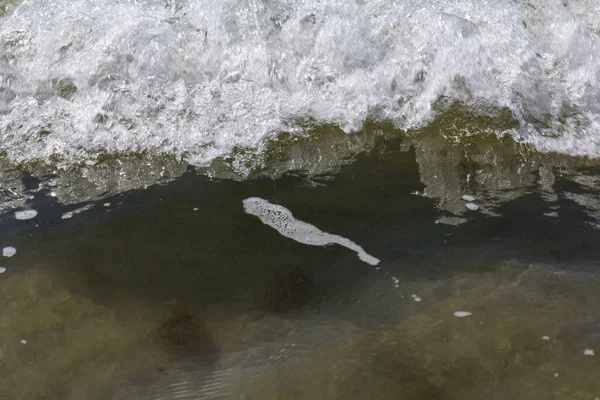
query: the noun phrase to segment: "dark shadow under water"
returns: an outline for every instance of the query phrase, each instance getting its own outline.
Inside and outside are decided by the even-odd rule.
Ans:
[[[469,221],[455,227],[435,222],[446,213],[433,199],[416,194],[425,191],[414,152],[374,152],[361,156],[335,176],[320,180],[289,174],[279,180],[261,179],[243,182],[213,181],[192,171],[172,183],[109,198],[68,220],[60,217],[68,209],[39,194],[33,204],[39,216],[26,222],[3,218],[0,242],[18,248],[17,256],[3,260],[8,271],[0,277],[3,341],[0,345],[0,398],[21,399],[294,399],[593,399],[600,396],[600,317],[599,234],[585,208],[560,193],[575,190],[573,181],[557,179],[554,186],[559,198],[551,202],[535,189],[493,208],[495,215],[468,210],[463,217]],[[289,208],[296,218],[350,239],[381,260],[377,268],[360,261],[354,252],[340,246],[313,247],[292,241],[243,211],[242,200],[253,195]],[[459,310],[472,313],[463,319],[454,315]]]

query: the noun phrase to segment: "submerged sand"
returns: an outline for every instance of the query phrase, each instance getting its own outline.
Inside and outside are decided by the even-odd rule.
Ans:
[[[0,278],[0,299],[2,340],[0,344],[0,398],[23,399],[165,399],[195,393],[203,398],[288,399],[296,398],[327,399],[470,399],[493,398],[593,399],[600,395],[600,361],[587,350],[600,351],[600,323],[597,306],[600,302],[600,278],[589,272],[569,272],[542,265],[511,261],[484,272],[463,273],[436,280],[399,280],[397,286],[382,272],[353,302],[337,308],[335,296],[309,310],[298,309],[291,313],[267,312],[259,307],[235,306],[182,310],[182,305],[162,303],[148,304],[130,297],[102,302],[67,288],[48,265],[38,265],[6,274]],[[385,317],[370,314],[371,309],[386,307],[389,311]],[[469,317],[456,318],[455,311],[471,312]],[[423,300],[417,303],[411,293]]]

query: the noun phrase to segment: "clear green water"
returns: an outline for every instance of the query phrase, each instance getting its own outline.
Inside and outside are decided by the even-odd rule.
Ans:
[[[0,276],[0,398],[13,399],[462,399],[594,399],[600,397],[600,253],[593,200],[596,196],[593,162],[531,153],[513,142],[493,139],[466,141],[460,147],[425,134],[403,139],[372,138],[374,150],[354,157],[333,173],[317,175],[287,174],[278,179],[262,178],[241,182],[212,180],[190,172],[167,184],[103,199],[92,209],[63,220],[60,215],[79,206],[62,206],[40,192],[32,203],[39,213],[34,220],[16,222],[8,212],[1,220],[0,244],[16,246],[18,255],[0,260],[8,270]],[[289,240],[243,211],[242,200],[255,195],[289,208],[297,218],[353,240],[382,261],[377,268],[360,261],[353,252],[339,246],[311,247]],[[476,195],[479,211],[467,211],[462,194]],[[456,318],[455,311],[471,312],[469,317]],[[465,218],[459,226],[440,223]]]

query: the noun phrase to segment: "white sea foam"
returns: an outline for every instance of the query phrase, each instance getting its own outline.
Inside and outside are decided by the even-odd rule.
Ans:
[[[0,274],[2,274],[6,272],[6,268],[4,267],[0,267]]]
[[[341,236],[324,232],[313,225],[296,219],[288,209],[280,205],[273,204],[261,198],[254,197],[243,200],[243,206],[246,213],[256,216],[265,224],[275,229],[282,235],[304,244],[316,246],[323,246],[333,244],[338,244],[351,250],[355,251],[360,259],[365,262],[372,265],[377,265],[380,260],[366,253],[360,246],[348,239]]]
[[[28,220],[33,218],[37,216],[38,212],[35,210],[29,209],[31,210],[24,210],[15,212],[15,218],[18,220]]]
[[[16,248],[9,246],[8,247],[4,247],[2,251],[2,255],[5,257],[10,257],[14,256],[17,252]]]
[[[459,318],[462,318],[467,317],[472,315],[472,313],[471,312],[463,311],[455,311],[453,315]]]
[[[0,17],[0,145],[10,161],[20,162],[60,155],[66,164],[83,161],[98,152],[155,151],[187,156],[192,163],[204,165],[236,148],[262,148],[264,138],[273,137],[278,131],[299,130],[298,119],[335,124],[348,132],[359,128],[367,118],[387,119],[399,127],[414,127],[428,123],[436,114],[435,102],[442,97],[459,100],[477,110],[506,107],[520,123],[520,128],[510,133],[543,149],[595,156],[600,155],[600,10],[595,1],[531,0],[408,0],[404,1],[230,0],[215,1],[199,0],[165,2],[161,0],[99,2],[84,0],[50,0],[42,2],[24,1],[8,16]]]

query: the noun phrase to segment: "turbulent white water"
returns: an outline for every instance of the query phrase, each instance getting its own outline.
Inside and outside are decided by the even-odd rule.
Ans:
[[[43,161],[59,153],[66,165],[91,159],[99,153],[152,151],[183,156],[190,162],[202,166],[237,149],[258,148],[277,132],[298,130],[298,120],[337,124],[346,131],[358,130],[367,118],[389,120],[404,128],[426,125],[436,113],[432,104],[442,96],[462,101],[474,109],[508,107],[521,127],[511,133],[543,150],[600,156],[600,2],[593,0],[284,0],[160,1],[50,0],[42,2],[27,0],[13,7],[0,21],[0,149],[11,162]]]

